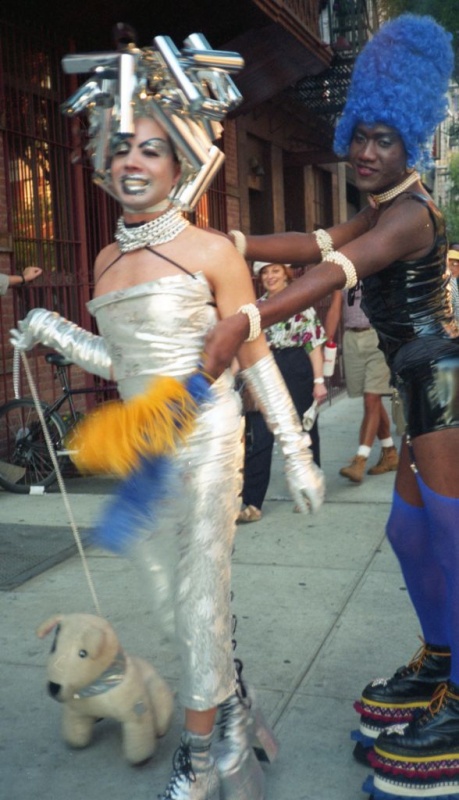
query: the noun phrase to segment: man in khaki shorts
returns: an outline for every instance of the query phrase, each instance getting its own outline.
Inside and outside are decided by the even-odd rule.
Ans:
[[[325,322],[326,339],[333,339],[342,316],[344,325],[343,354],[346,387],[349,397],[363,397],[364,405],[364,415],[360,428],[358,449],[350,464],[340,470],[340,474],[356,483],[362,483],[368,459],[375,437],[379,439],[381,446],[379,462],[368,470],[369,475],[379,475],[396,469],[398,464],[398,456],[390,431],[390,421],[382,401],[382,395],[390,395],[392,391],[389,385],[389,371],[382,353],[379,349],[377,335],[361,307],[361,289],[359,285],[353,290],[335,291]]]

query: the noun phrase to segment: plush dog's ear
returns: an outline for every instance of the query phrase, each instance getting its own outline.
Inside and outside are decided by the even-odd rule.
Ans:
[[[40,625],[37,629],[36,633],[39,638],[44,638],[63,618],[64,614],[56,614],[48,619]]]
[[[84,631],[84,632],[81,644],[86,649],[93,659],[98,659],[105,647],[106,636],[104,631],[95,627],[91,627]]]

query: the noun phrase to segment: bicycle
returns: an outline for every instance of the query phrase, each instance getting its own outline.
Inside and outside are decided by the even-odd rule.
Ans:
[[[0,486],[8,491],[21,494],[40,493],[53,484],[57,479],[56,472],[45,438],[42,425],[33,398],[27,397],[11,401],[0,407]],[[101,387],[71,388],[68,375],[68,368],[73,363],[58,353],[50,353],[45,356],[45,361],[55,369],[55,378],[60,382],[62,394],[51,404],[40,402],[45,422],[59,466],[63,471],[69,462],[68,452],[65,447],[65,437],[71,429],[83,416],[75,407],[74,396],[85,394],[104,394],[117,388],[109,384]],[[64,404],[68,403],[69,413],[62,416],[59,411]]]

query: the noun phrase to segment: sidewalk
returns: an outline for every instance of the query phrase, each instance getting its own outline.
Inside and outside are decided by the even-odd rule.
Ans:
[[[369,771],[353,760],[350,734],[358,719],[352,705],[366,681],[391,672],[416,651],[418,628],[394,557],[384,537],[395,473],[366,478],[362,485],[351,484],[337,473],[355,452],[362,410],[361,400],[342,398],[323,410],[320,417],[322,461],[327,478],[327,501],[317,516],[295,514],[284,483],[281,460],[277,455],[262,521],[238,527],[234,565],[234,612],[238,616],[237,655],[244,663],[244,675],[257,691],[259,702],[280,740],[281,750],[277,763],[264,767],[267,778],[266,800],[366,800],[360,788]],[[2,614],[0,662],[2,666],[0,774],[1,795],[7,800],[30,800],[44,796],[49,800],[129,800],[154,800],[169,779],[171,760],[181,730],[181,710],[177,707],[172,730],[159,744],[155,758],[145,767],[131,768],[121,758],[119,725],[105,721],[97,724],[92,744],[83,751],[69,750],[60,737],[61,707],[47,695],[45,665],[52,639],[39,641],[34,634],[38,624],[56,612],[96,613],[78,554],[1,597]],[[91,548],[87,551],[89,566],[103,615],[113,624],[126,651],[150,660],[175,688],[179,667],[160,635],[136,572],[129,562]],[[0,492],[0,515],[3,523],[63,526],[66,512],[59,493],[26,497]],[[69,496],[79,527],[90,527],[105,496],[90,492],[91,481],[87,478],[88,493]],[[380,455],[375,444],[369,463],[374,464]]]

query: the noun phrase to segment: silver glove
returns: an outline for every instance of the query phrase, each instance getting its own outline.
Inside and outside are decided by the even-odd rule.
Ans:
[[[70,360],[87,371],[106,379],[110,379],[110,372],[112,363],[103,338],[81,328],[56,313],[45,309],[35,308],[28,313],[25,319],[18,322],[18,328],[10,330],[10,342],[17,349],[23,351],[29,350],[38,343],[53,348]]]
[[[302,512],[310,509],[314,512],[318,510],[323,502],[325,491],[325,484],[323,472],[314,462],[310,445],[311,441],[308,434],[302,432],[300,422],[290,395],[272,354],[270,353],[242,372],[242,376],[247,383],[251,393],[259,406],[269,427],[280,447],[284,457],[286,478],[291,495]]]

